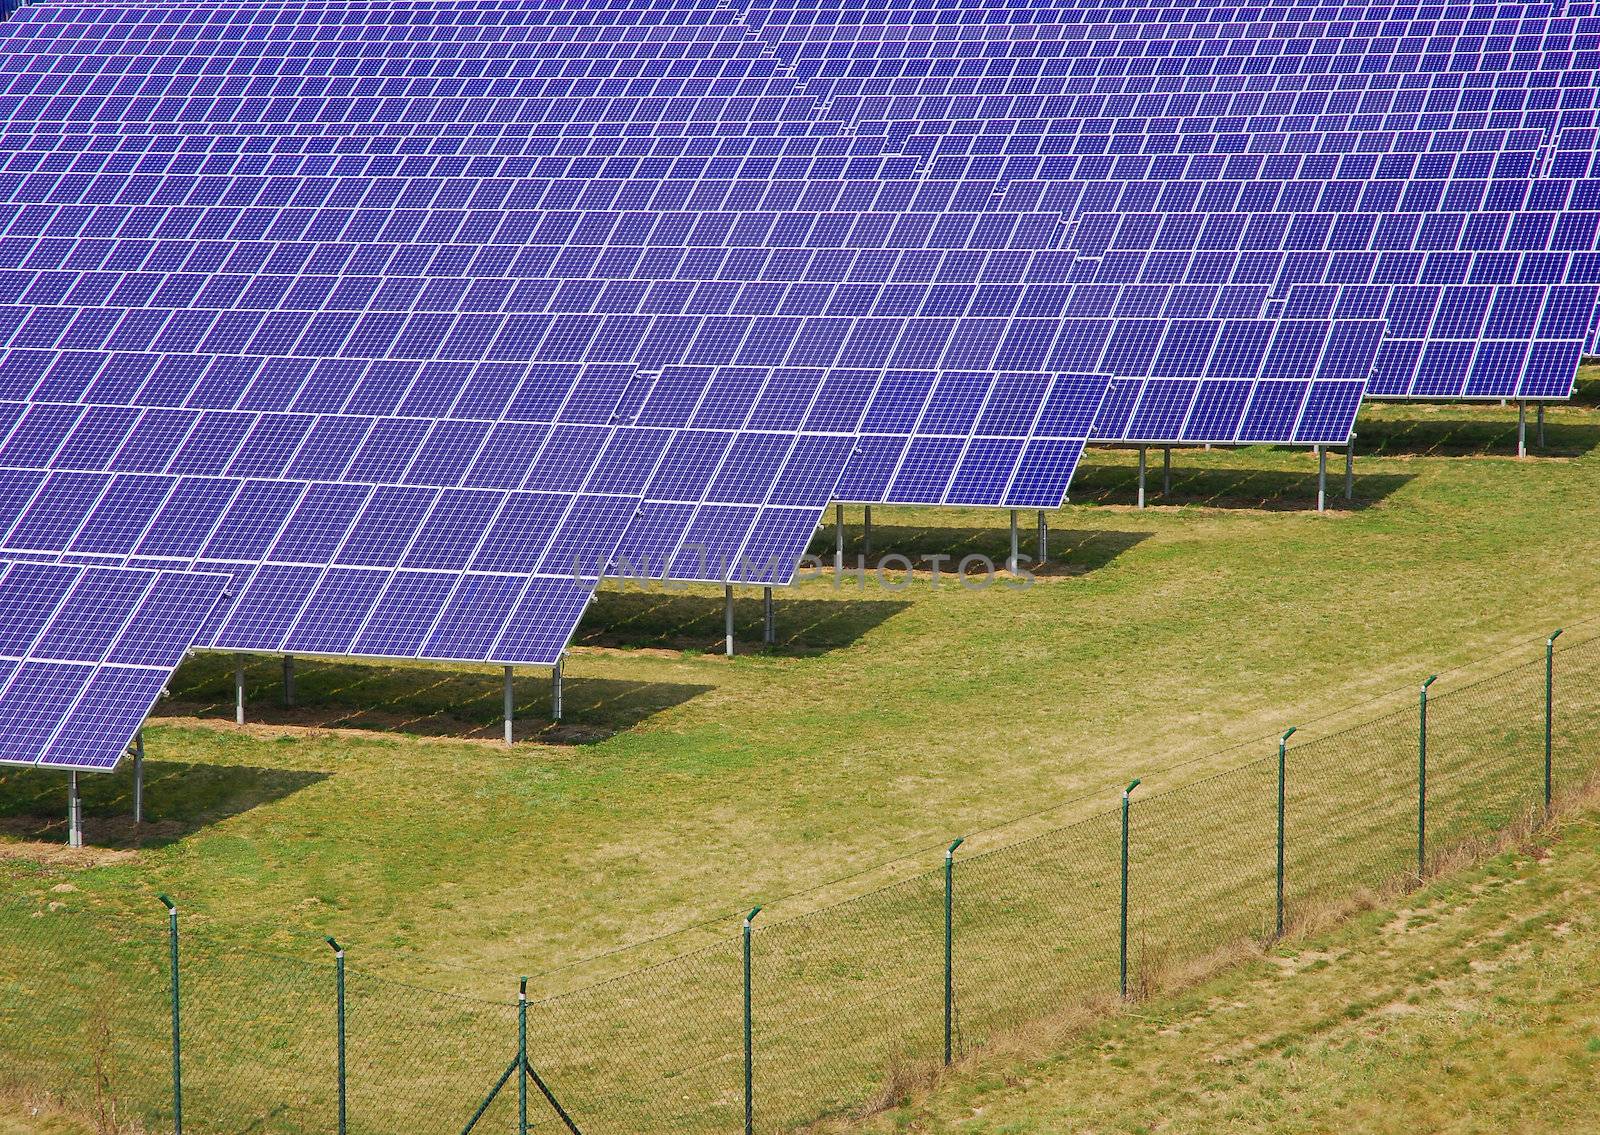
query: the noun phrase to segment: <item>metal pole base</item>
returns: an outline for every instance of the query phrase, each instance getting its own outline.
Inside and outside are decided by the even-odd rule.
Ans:
[[[506,745],[511,746],[514,742],[514,671],[512,666],[505,666],[503,673],[503,715],[504,741]]]
[[[734,606],[733,591],[731,585],[725,585],[724,605],[725,609],[724,627],[725,653],[727,657],[733,657],[735,652],[734,641]]]
[[[1518,401],[1518,438],[1517,455],[1519,459],[1526,457],[1526,401]]]
[[[135,734],[134,747],[133,820],[136,826],[143,823],[144,749],[142,730]]]
[[[1019,556],[1018,510],[1013,509],[1009,511],[1010,533],[1010,546],[1009,557],[1007,561],[1007,570],[1013,573],[1017,571]]]
[[[1545,407],[1542,402],[1537,404],[1536,409],[1537,439],[1537,445],[1542,449],[1546,447],[1545,428]]]
[[[69,775],[69,847],[78,848],[83,847],[82,813],[81,800],[77,773],[72,771]]]
[[[551,719],[555,722],[561,722],[563,715],[563,659],[558,658],[551,671]]]
[[[835,517],[835,573],[842,576],[844,565],[844,509],[842,503],[836,504]]]
[[[763,589],[763,643],[767,645],[775,644],[775,614],[772,588],[768,586]]]
[[[245,720],[244,670],[245,666],[245,657],[242,653],[236,656],[235,677],[235,719],[237,725],[243,725]]]
[[[867,504],[864,508],[863,537],[863,554],[870,558],[872,554],[872,515],[871,506]]]
[[[295,660],[293,655],[287,653],[283,658],[283,696],[285,708],[292,708],[295,704]]]
[[[1140,446],[1138,452],[1138,478],[1137,507],[1143,510],[1146,506],[1146,447]]]
[[[1352,432],[1350,440],[1347,444],[1345,452],[1345,497],[1346,501],[1353,500],[1353,481],[1354,477],[1353,470],[1353,444],[1355,436]]]
[[[1046,563],[1048,558],[1048,524],[1045,511],[1041,509],[1037,515],[1037,528],[1038,560],[1041,565]]]
[[[1326,448],[1322,446],[1317,446],[1318,468],[1317,511],[1322,512],[1326,510],[1326,487],[1327,455]]]

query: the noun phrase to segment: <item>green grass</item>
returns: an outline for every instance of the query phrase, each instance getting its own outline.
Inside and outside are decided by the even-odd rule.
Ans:
[[[953,834],[973,835],[963,854],[977,854],[1109,807],[1130,775],[1146,776],[1145,795],[1273,751],[1265,737],[1300,721],[1304,741],[1375,711],[1369,703],[1442,669],[1441,694],[1478,670],[1449,671],[1500,650],[1491,668],[1538,657],[1544,632],[1591,614],[1600,595],[1600,534],[1592,525],[1600,412],[1588,402],[1551,411],[1547,456],[1513,460],[1515,408],[1378,406],[1361,417],[1355,507],[1343,507],[1336,459],[1332,513],[1310,511],[1315,466],[1308,454],[1274,450],[1178,451],[1172,497],[1145,512],[1132,509],[1133,454],[1092,451],[1066,508],[1052,516],[1052,567],[1032,589],[857,591],[817,579],[779,597],[779,647],[760,651],[756,598],[739,602],[740,657],[719,658],[720,596],[608,592],[590,613],[568,670],[567,724],[543,722],[544,676],[520,679],[524,744],[497,746],[500,682],[497,670],[301,660],[298,709],[281,709],[275,659],[249,665],[250,726],[231,725],[231,660],[203,655],[184,666],[148,734],[148,825],[136,834],[127,823],[129,771],[88,785],[89,853],[61,850],[64,791],[60,776],[6,772],[0,789],[0,895],[101,917],[40,923],[139,972],[160,975],[158,889],[177,895],[198,938],[297,958],[260,989],[236,978],[255,964],[221,945],[196,960],[217,1001],[269,1036],[232,1073],[262,1092],[289,1078],[298,1004],[322,1004],[327,932],[347,943],[362,981],[394,976],[456,993],[505,999],[516,973],[533,973],[541,997],[712,943],[714,952],[620,987],[637,1007],[702,998],[707,1046],[721,1052],[738,910],[783,895],[761,919],[777,921],[933,867]],[[1004,515],[990,511],[874,509],[876,552],[1006,555]],[[785,938],[794,965],[821,964],[782,1000],[797,1031],[830,1010],[804,1002],[840,974],[869,989],[879,970],[844,952],[822,965],[800,926]],[[578,1004],[560,1035],[569,1078],[582,1078],[632,1022]],[[737,1077],[717,1063],[683,1069],[683,1096],[720,1092]],[[388,1009],[369,1037],[411,1035],[407,1012]],[[128,996],[159,1017],[159,986],[127,978]],[[977,1033],[990,1034],[1020,1010],[1002,999]],[[869,1056],[839,1056],[838,1081],[855,1081]],[[998,871],[989,892],[998,912],[1015,906]],[[437,1063],[464,1084],[480,1071]],[[902,885],[925,906],[924,880]],[[906,916],[879,904],[887,927]],[[1500,802],[1475,819],[1506,818]],[[1192,867],[1176,843],[1162,853]],[[828,1025],[861,1032],[862,1018]]]
[[[1600,1067],[1600,956],[1594,949],[1600,888],[1600,823],[1590,814],[1565,824],[1549,847],[1519,852],[1365,914],[1338,929],[1275,951],[1222,977],[1055,1041],[1062,1050],[1049,1058],[994,1060],[980,1070],[960,1070],[933,1096],[902,1105],[868,1125],[870,1130],[940,1135],[1030,1135],[1051,1132],[1221,1131],[1283,1135],[1343,1131],[1372,1135],[1487,1132],[1550,1133],[1593,1130],[1600,1124],[1600,1098],[1592,1089]]]

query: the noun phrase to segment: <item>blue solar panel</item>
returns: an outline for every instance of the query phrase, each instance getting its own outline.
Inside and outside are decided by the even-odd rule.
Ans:
[[[0,606],[5,612],[0,638],[0,762],[73,769],[109,769],[115,766],[222,593],[226,578],[213,574],[33,563],[0,564]]]

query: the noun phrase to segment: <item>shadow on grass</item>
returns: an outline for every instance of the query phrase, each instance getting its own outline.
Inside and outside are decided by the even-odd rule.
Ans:
[[[1149,505],[1196,505],[1222,509],[1315,510],[1318,481],[1315,458],[1308,453],[1304,455],[1306,471],[1184,466],[1182,449],[1173,450],[1172,492],[1163,492],[1162,454],[1158,449],[1150,450],[1146,481],[1146,500]],[[1329,454],[1326,488],[1328,509],[1339,511],[1360,510],[1381,502],[1414,478],[1410,474],[1362,473],[1358,446],[1352,499],[1346,499],[1343,454]],[[1135,465],[1093,465],[1081,464],[1073,482],[1071,498],[1075,503],[1127,505],[1137,504],[1138,475]]]
[[[1378,456],[1472,456],[1515,457],[1517,450],[1517,422],[1500,416],[1506,412],[1495,407],[1496,417],[1472,417],[1467,407],[1449,407],[1448,415],[1430,414],[1409,418],[1394,417],[1364,418],[1357,423],[1356,446],[1358,464],[1363,453]],[[1527,428],[1528,454],[1533,457],[1577,458],[1600,447],[1600,425],[1567,421],[1553,413],[1547,420],[1541,442],[1534,412],[1530,407]]]
[[[845,595],[857,593],[852,572],[859,557],[864,557],[869,573],[887,557],[902,556],[912,561],[919,575],[928,572],[928,556],[945,556],[940,572],[953,573],[964,556],[984,556],[999,569],[1010,555],[1009,526],[955,527],[932,525],[873,525],[870,548],[859,523],[847,525],[845,551],[847,568]],[[1019,510],[1019,554],[1022,566],[1038,578],[1081,575],[1101,569],[1152,535],[1147,532],[1111,530],[1049,528],[1047,539],[1048,563],[1038,564],[1037,526],[1034,512]],[[812,543],[811,553],[819,558],[826,569],[822,578],[831,580],[834,545],[831,530]]]
[[[610,585],[598,592],[574,639],[574,645],[666,649],[687,652],[721,653],[724,643],[724,600],[716,595],[666,594],[658,591],[622,590]],[[849,646],[910,605],[905,599],[868,598],[852,586],[832,599],[792,598],[787,588],[774,588],[775,644],[762,647],[762,604],[759,588],[735,587],[734,625],[737,652],[765,649],[792,655],[815,655]]]
[[[86,846],[107,848],[163,847],[203,828],[267,803],[276,802],[326,778],[331,774],[310,771],[147,759],[144,763],[144,823],[133,823],[133,762],[125,759],[114,773],[79,775]],[[57,770],[7,769],[0,771],[0,832],[22,839],[66,844],[68,775]]]
[[[438,665],[405,665],[300,657],[295,662],[295,705],[285,705],[282,662],[276,657],[248,657],[245,663],[246,721],[256,724],[314,729],[359,729],[433,737],[496,740],[503,736],[504,679],[498,668],[456,669]],[[600,741],[709,690],[710,686],[685,683],[638,681],[565,675],[563,723],[551,722],[548,671],[531,668],[514,672],[515,739],[578,744]],[[156,714],[230,720],[234,713],[234,656],[201,652],[183,663],[168,686],[172,697],[158,704]]]

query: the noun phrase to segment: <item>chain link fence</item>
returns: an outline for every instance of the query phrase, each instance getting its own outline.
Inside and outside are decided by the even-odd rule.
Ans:
[[[1457,688],[1439,681],[1412,705],[1344,730],[1164,792],[1131,790],[1127,805],[983,854],[950,856],[927,872],[803,917],[752,925],[747,950],[735,926],[726,942],[525,1007],[521,1026],[516,998],[474,999],[407,985],[337,962],[332,944],[311,944],[303,957],[233,947],[210,929],[179,928],[178,1065],[173,1064],[172,941],[165,921],[116,922],[51,901],[0,905],[0,1085],[49,1094],[90,1115],[102,1131],[173,1131],[181,1121],[193,1133],[458,1132],[577,1131],[588,1133],[785,1131],[888,1104],[949,1058],[978,1050],[1026,1024],[1079,1009],[1092,1012],[1170,983],[1243,943],[1263,943],[1361,892],[1416,882],[1487,839],[1541,820],[1550,791],[1557,800],[1587,788],[1600,738],[1600,635],[1498,674]]]

